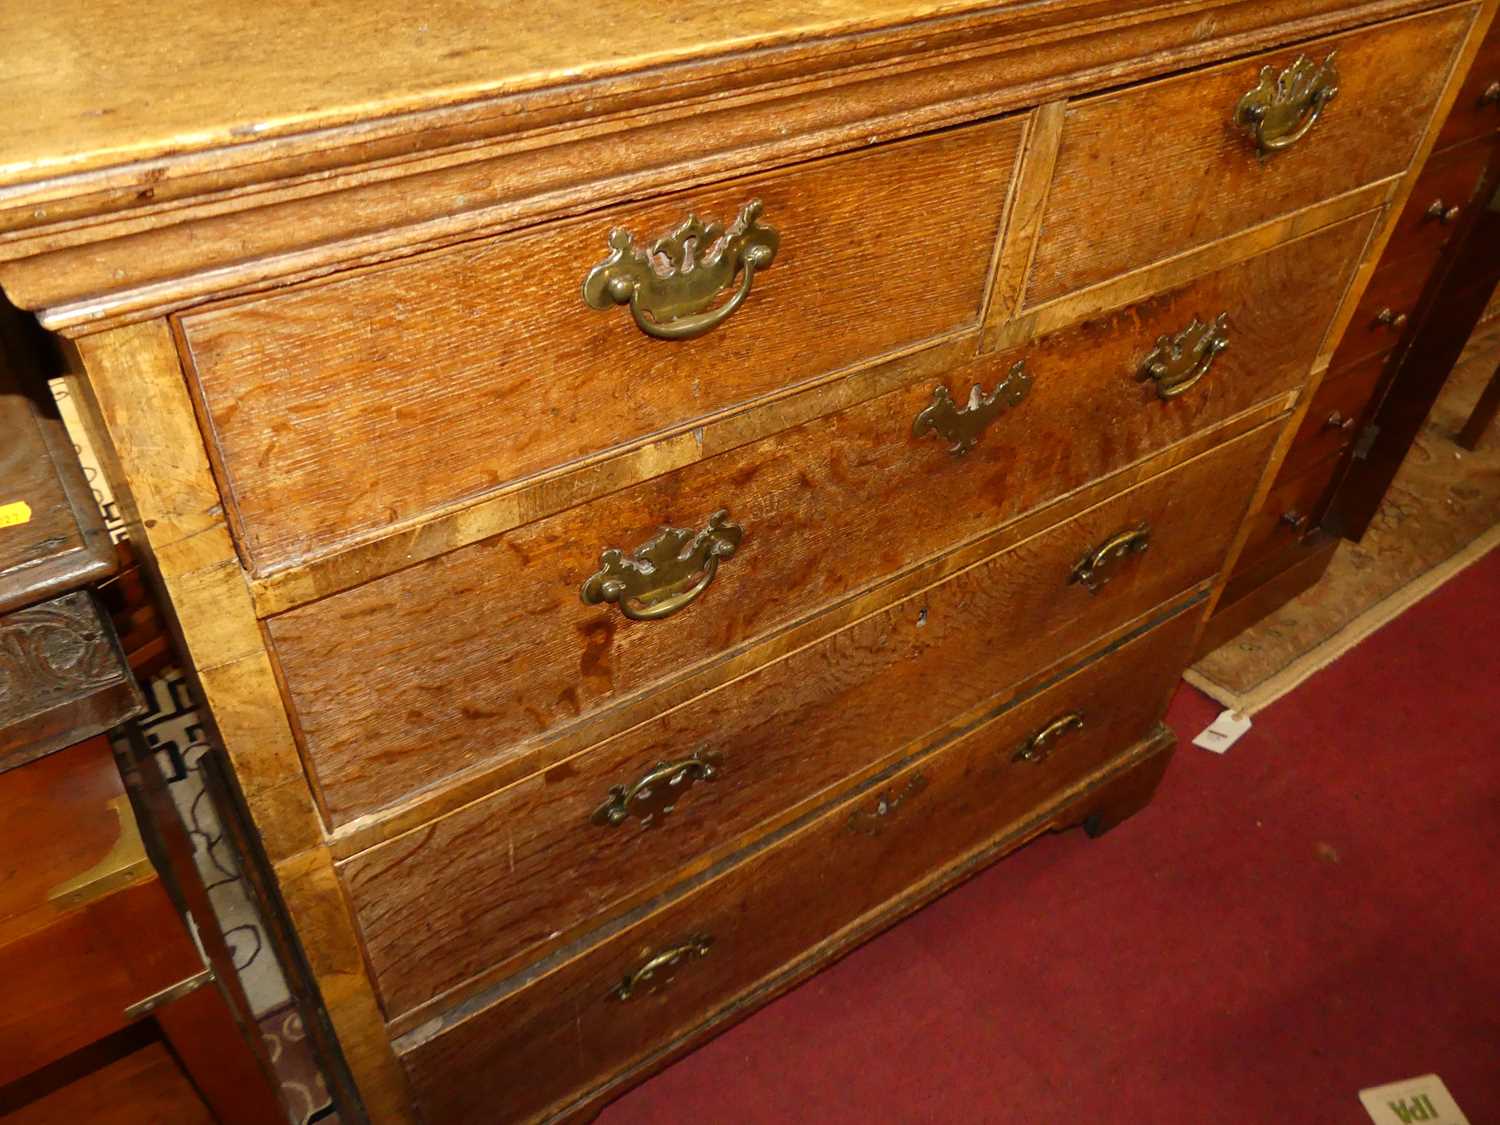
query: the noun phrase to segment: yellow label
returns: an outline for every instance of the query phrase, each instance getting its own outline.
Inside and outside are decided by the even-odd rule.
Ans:
[[[0,528],[16,526],[28,523],[32,517],[32,509],[26,501],[15,501],[10,503],[0,504]]]

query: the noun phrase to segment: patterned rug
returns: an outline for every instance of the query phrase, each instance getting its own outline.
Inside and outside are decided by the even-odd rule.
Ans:
[[[1453,441],[1500,360],[1500,318],[1490,317],[1475,332],[1361,542],[1341,542],[1325,575],[1317,584],[1239,636],[1202,658],[1184,676],[1189,682],[1224,705],[1246,715],[1265,707],[1500,543],[1500,426],[1495,427],[1471,454]]]

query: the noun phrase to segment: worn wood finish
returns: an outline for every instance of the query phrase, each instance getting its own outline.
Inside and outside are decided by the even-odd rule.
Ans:
[[[1027,304],[1037,304],[1324,198],[1399,172],[1411,160],[1475,10],[1464,8],[1403,21],[1076,103],[1069,109],[1027,295]],[[1238,99],[1255,85],[1261,66],[1285,67],[1301,52],[1321,59],[1337,50],[1340,92],[1311,133],[1291,149],[1264,159],[1230,121]],[[1205,206],[1204,191],[1212,188],[1213,207]]]
[[[513,756],[479,764],[378,814],[356,820],[332,833],[330,844],[336,856],[345,858],[495,791],[505,784],[545,769],[593,745],[822,638],[840,628],[934,584],[1102,502],[1125,489],[1189,461],[1281,416],[1291,404],[1291,396],[1263,403],[1217,428],[1200,432],[1157,455],[1072,492],[1059,501],[1021,517],[987,535],[920,564],[890,580],[770,634],[762,640],[734,650],[652,690],[623,698],[615,705],[541,739]]]
[[[47,388],[38,353],[40,332],[11,308],[0,305],[0,452],[0,613],[104,579],[114,568],[113,551],[101,517]]]
[[[672,470],[714,456],[828,413],[846,408],[922,378],[946,379],[975,352],[972,330],[864,368],[776,396],[740,411],[731,411],[675,435],[659,437],[633,451],[588,457],[577,465],[502,488],[474,502],[452,506],[384,538],[346,546],[333,555],[250,580],[257,613],[266,617],[439,555]],[[1393,184],[1387,180],[1311,208],[1047,306],[987,332],[984,350],[1019,347],[1032,339],[1187,285],[1204,275],[1237,264],[1286,242],[1382,206]]]
[[[0,773],[100,733],[143,711],[144,702],[109,622],[89,592],[79,591],[0,615]]]
[[[334,873],[321,848],[321,827],[223,514],[168,325],[153,323],[96,335],[78,343],[78,358],[88,371],[88,381],[75,380],[83,415],[135,541],[173,613],[172,624],[180,651],[189,656],[195,692],[207,706],[212,735],[233,761],[241,792],[268,856],[275,861],[296,856],[304,868],[321,869],[331,887]],[[288,910],[320,944],[308,948],[310,964],[369,1113],[380,1122],[407,1120],[409,1103],[404,1080],[389,1049],[356,944],[338,942],[349,929],[317,925],[343,910],[342,900],[318,890],[300,895],[305,881],[282,886]]]
[[[1198,0],[1131,14],[1100,0],[1054,0],[1045,5],[1011,6],[928,26],[880,35],[864,33],[636,74],[361,123],[358,128],[259,140],[266,122],[255,122],[233,145],[194,152],[203,139],[177,140],[171,156],[21,185],[4,192],[12,206],[0,225],[41,229],[0,244],[0,282],[18,305],[39,310],[48,328],[88,331],[158,315],[198,300],[294,279],[651,193],[1019,109],[1064,95],[1115,85],[1432,6],[1433,0]],[[131,212],[116,223],[96,217],[121,208]],[[750,83],[737,98],[725,95],[738,82]]]
[[[494,757],[863,587],[951,545],[972,539],[1035,506],[1299,385],[1342,290],[1351,257],[1363,242],[1371,222],[1361,217],[1117,313],[1049,337],[1023,352],[993,356],[595,502],[276,618],[268,624],[304,743],[336,827],[485,757]],[[695,528],[721,506],[745,528],[745,539],[696,606],[667,622],[629,622],[611,605],[585,606],[577,594],[606,546],[631,549],[663,524]],[[1022,358],[1034,381],[1029,397],[999,417],[974,451],[955,459],[941,440],[911,437],[911,420],[931,402],[934,382],[962,401],[972,383],[991,389]],[[1136,374],[1159,337],[1225,311],[1230,315],[1232,345],[1196,391],[1166,403]],[[487,606],[483,626],[459,608],[473,600]],[[365,637],[357,652],[342,642],[352,627]],[[1290,301],[1300,310],[1292,323],[1273,311]]]
[[[1274,435],[1264,428],[1182,468],[1164,474],[755,673],[439,821],[355,858],[342,867],[389,1017],[397,1015],[491,964],[539,947],[680,869],[703,866],[743,831],[826,790],[956,715],[1004,691],[1054,652],[1069,652],[1213,576],[1242,514],[1256,466]],[[717,781],[694,785],[662,828],[642,832],[633,821],[611,831],[588,823],[613,784],[628,784],[658,761],[681,759],[703,747],[724,757]],[[1073,563],[1118,530],[1148,525],[1152,547],[1094,594],[1068,580]]]
[[[695,192],[224,309],[189,315],[182,323],[243,547],[255,572],[280,568],[517,479],[604,449],[626,446],[761,395],[976,322],[1022,129],[1018,122],[1001,122]],[[590,309],[579,296],[582,278],[608,251],[608,232],[623,226],[645,245],[693,214],[727,223],[754,198],[764,203],[763,221],[782,235],[773,266],[757,272],[751,297],[727,322],[699,340],[662,342],[643,335],[624,308]],[[943,269],[936,274],[919,266],[935,244],[946,246]]]
[[[617,932],[561,953],[482,1003],[478,999],[437,1026],[416,1031],[399,1042],[426,1116],[435,1125],[476,1119],[484,1114],[519,1121],[589,1090],[624,1065],[648,1055],[772,980],[823,943],[909,893],[910,888],[998,839],[1020,834],[1026,822],[1066,799],[1062,795],[1118,768],[1119,747],[1149,735],[1175,680],[1162,666],[1185,654],[1193,624],[1180,618],[1003,713],[1000,717],[871,781],[846,802],[791,826],[735,867],[709,871],[693,886],[643,918],[627,918]],[[609,991],[641,962],[694,934],[713,939],[707,957],[688,959],[664,982],[627,1001],[611,1000]],[[1070,710],[1084,715],[1084,725],[1040,765],[1011,759],[1028,734]],[[443,1080],[456,1072],[475,1076],[464,1084]]]

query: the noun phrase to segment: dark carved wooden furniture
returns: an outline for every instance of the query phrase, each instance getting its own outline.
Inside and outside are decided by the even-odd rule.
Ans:
[[[0,289],[57,341],[109,463],[134,542],[166,605],[355,1086],[340,1114],[433,1124],[577,1118],[979,868],[1052,828],[1106,830],[1147,803],[1173,749],[1161,713],[1237,558],[1263,550],[1268,492],[1295,459],[1271,523],[1317,499],[1306,478],[1350,437],[1328,370],[1368,388],[1371,358],[1395,339],[1407,277],[1375,271],[1386,242],[1403,238],[1414,184],[1495,12],[1496,0],[1146,0],[937,5],[916,0],[753,6],[686,0],[602,15],[556,4],[449,3],[348,5],[339,29],[282,7],[224,26],[209,9],[168,0],[108,31],[140,48],[67,73],[30,68],[4,92],[42,112],[2,127],[16,158],[0,172]],[[40,52],[95,19],[81,0],[61,0],[15,30]],[[1335,356],[1346,325],[1379,326],[1376,346]]]
[[[0,419],[0,609],[0,977],[7,985],[0,1017],[0,1118],[18,1124],[229,1122],[262,1125],[285,1117],[254,1025],[176,814],[148,755],[122,773],[105,733],[141,710],[140,694],[106,612],[89,586],[109,577],[116,556],[43,382],[42,355],[24,322],[12,316],[0,322]],[[183,916],[191,917],[203,952],[191,937]]]

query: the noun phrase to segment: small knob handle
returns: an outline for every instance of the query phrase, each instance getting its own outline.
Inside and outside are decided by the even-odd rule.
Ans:
[[[1481,107],[1491,105],[1500,105],[1500,81],[1496,81],[1489,84],[1480,95],[1479,104]]]
[[[1378,324],[1397,329],[1403,328],[1409,319],[1406,313],[1395,313],[1391,308],[1382,308],[1377,314],[1375,319]]]
[[[1459,216],[1462,210],[1458,205],[1446,206],[1441,198],[1437,198],[1430,204],[1425,213],[1429,217],[1435,219],[1442,225],[1448,225],[1454,222]]]
[[[1325,428],[1346,431],[1352,428],[1356,420],[1352,416],[1346,417],[1336,410],[1329,414],[1324,424]]]
[[[1282,514],[1281,521],[1295,531],[1300,533],[1307,528],[1309,521],[1307,515],[1292,510]]]

